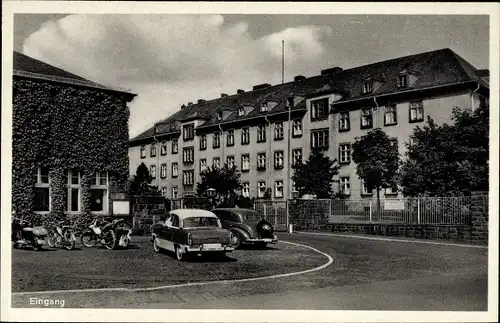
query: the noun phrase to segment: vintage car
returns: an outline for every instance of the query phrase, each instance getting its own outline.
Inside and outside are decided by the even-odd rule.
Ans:
[[[237,208],[216,208],[211,211],[218,216],[222,224],[222,227],[229,230],[233,233],[233,245],[236,250],[241,244],[252,244],[261,247],[266,247],[268,243],[274,244],[278,242],[278,238],[274,234],[274,228],[269,222],[265,220],[261,213],[251,209]]]
[[[209,254],[221,257],[227,252],[233,251],[232,240],[232,232],[222,228],[221,223],[215,214],[209,211],[198,209],[179,209],[170,211],[166,217],[164,222],[160,222],[152,225],[151,230],[153,246],[155,252],[160,252],[162,249],[174,252],[178,260],[182,260],[185,256]]]

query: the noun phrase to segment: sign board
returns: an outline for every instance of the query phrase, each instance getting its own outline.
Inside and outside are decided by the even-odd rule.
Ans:
[[[404,201],[400,200],[388,200],[384,201],[384,209],[387,210],[404,210],[405,208]]]
[[[113,215],[124,215],[129,216],[130,214],[130,201],[113,201],[113,206],[112,204],[113,210]]]

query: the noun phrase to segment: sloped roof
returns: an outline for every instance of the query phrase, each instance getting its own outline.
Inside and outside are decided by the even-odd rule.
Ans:
[[[82,77],[51,65],[18,52],[14,51],[13,54],[13,65],[14,75],[31,78],[41,79],[56,82],[90,87],[113,91],[122,92],[136,96],[130,92],[130,90],[116,88],[112,88],[93,82]]]
[[[337,102],[350,101],[366,98],[366,95],[362,94],[362,84],[367,75],[374,79],[381,80],[381,85],[370,96],[385,94],[398,93],[396,85],[397,75],[406,70],[417,73],[418,77],[411,89],[415,90],[444,85],[448,85],[471,81],[476,82],[488,87],[487,83],[478,75],[478,70],[450,49],[441,49],[434,51],[412,55],[352,68],[331,74],[315,76],[308,78],[224,97],[213,99],[186,107],[164,120],[180,120],[196,111],[211,118],[198,127],[203,127],[252,118],[261,115],[275,114],[288,111],[285,102],[286,98],[292,96],[310,97],[330,92],[340,93],[343,97]],[[268,112],[262,113],[258,109],[254,109],[243,117],[237,117],[236,109],[243,104],[248,104],[258,107],[265,99],[274,101],[279,104]],[[234,111],[226,118],[220,121],[216,119],[216,110],[229,107]],[[153,126],[130,141],[134,141],[150,137],[155,134]],[[305,99],[294,107],[294,109],[305,109]]]

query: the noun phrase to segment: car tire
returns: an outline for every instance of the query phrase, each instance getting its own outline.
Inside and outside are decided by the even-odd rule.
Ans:
[[[182,261],[185,259],[185,255],[182,251],[182,249],[178,246],[176,246],[175,249],[175,255],[177,260]]]
[[[158,239],[155,237],[153,240],[153,250],[157,253],[161,253],[161,248],[159,247],[157,243]]]
[[[242,239],[241,235],[239,233],[233,232],[232,231],[233,237],[232,235],[232,240],[231,242],[235,250],[241,247]]]

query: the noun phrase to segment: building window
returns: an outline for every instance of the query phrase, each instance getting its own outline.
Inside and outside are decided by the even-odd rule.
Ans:
[[[160,169],[160,177],[163,179],[167,177],[167,165],[168,164],[165,163],[161,164]]]
[[[257,141],[258,143],[265,142],[266,140],[266,125],[259,125],[257,131]]]
[[[202,134],[200,137],[200,150],[206,150],[207,148],[207,136],[206,134]]]
[[[266,112],[268,111],[267,106],[267,102],[262,102],[260,105],[260,110],[258,111],[262,112]]]
[[[80,172],[73,170],[68,171],[67,188],[67,211],[72,212],[80,212],[80,201],[81,177]]]
[[[156,165],[150,165],[150,174],[153,179],[157,178],[156,177]]]
[[[350,194],[350,178],[348,177],[340,177],[340,192],[341,192],[345,195],[349,196]]]
[[[386,196],[393,195],[398,195],[398,188],[396,184],[395,183],[392,187],[386,188],[385,189],[385,194]]]
[[[283,151],[275,151],[274,156],[274,168],[277,169],[282,169],[284,166],[284,155]]]
[[[292,137],[301,137],[303,133],[302,126],[302,120],[300,119],[295,119],[294,121],[293,119],[292,130]]]
[[[188,164],[190,164],[194,162],[194,147],[185,147],[187,148],[183,148],[183,163]]]
[[[242,193],[243,197],[249,197],[250,195],[250,186],[249,182],[243,182],[242,185]]]
[[[167,143],[166,141],[162,141],[160,147],[160,153],[162,156],[167,155]]]
[[[372,188],[368,189],[365,183],[366,182],[362,180],[362,195],[371,195],[373,194],[373,190]]]
[[[350,130],[350,123],[349,112],[340,112],[339,115],[339,132],[348,131]]]
[[[322,129],[320,130],[312,130],[311,133],[311,147],[314,148],[328,149],[329,145],[329,130],[327,129]]]
[[[187,171],[183,171],[183,185],[186,186],[193,186],[194,184],[194,171],[192,170],[185,170]]]
[[[245,112],[244,107],[239,107],[238,110],[238,116],[240,117],[244,116]]]
[[[257,163],[257,170],[265,170],[266,168],[266,153],[260,153],[258,154]]]
[[[384,124],[385,126],[389,125],[393,125],[397,124],[397,114],[396,105],[390,105],[392,106],[387,106],[385,107],[384,120]]]
[[[351,148],[349,143],[344,143],[346,144],[340,144],[339,147],[339,159],[340,163],[346,164],[350,163],[351,157]]]
[[[234,146],[234,129],[232,129],[227,131],[227,146]]]
[[[173,162],[171,166],[172,170],[171,171],[172,175],[171,175],[173,178],[177,178],[178,177],[178,173],[179,169],[178,168],[178,164],[177,162]]]
[[[283,181],[279,180],[280,181],[275,181],[275,197],[278,198],[282,198],[284,194],[284,192]]]
[[[319,121],[324,120],[328,118],[328,98],[317,100],[311,102],[311,121]]]
[[[275,122],[274,135],[274,140],[281,140],[284,138],[283,123],[284,122],[277,122],[276,124]]]
[[[391,147],[395,147],[397,151],[399,150],[398,145],[398,139],[396,138],[390,138],[390,143]]]
[[[249,171],[250,169],[250,155],[248,154],[243,154],[241,157],[241,171]]]
[[[204,157],[204,159],[200,159],[200,173],[204,172],[206,170],[207,166],[207,161]]]
[[[108,206],[108,176],[107,172],[96,172],[94,176],[91,179],[90,187],[91,203],[90,207],[91,211],[98,212],[107,212]]]
[[[424,109],[422,100],[417,102],[412,102],[410,103],[409,112],[409,122],[420,122],[424,120]]]
[[[246,145],[250,143],[250,134],[249,127],[244,127],[246,128],[242,128],[241,140],[241,144],[244,145]]]
[[[398,75],[397,82],[397,87],[400,88],[404,88],[408,87],[408,75],[406,74],[400,74],[402,75]]]
[[[229,169],[233,168],[235,165],[235,157],[233,156],[227,156],[226,162]]]
[[[150,147],[150,157],[156,157],[156,144],[154,143],[152,143]]]
[[[194,124],[183,125],[183,140],[186,141],[193,140],[194,138]]]
[[[35,193],[34,207],[34,211],[39,211],[41,212],[46,211],[50,211],[50,189],[49,172],[47,168],[38,168],[36,176]]]
[[[220,121],[222,120],[223,116],[223,115],[222,111],[218,111],[217,114],[217,120]]]
[[[172,154],[177,154],[178,152],[178,139],[173,139],[172,141],[172,145],[171,150],[172,148]]]
[[[146,149],[145,145],[142,145],[140,148],[140,157],[141,159],[146,157]]]
[[[366,108],[368,109],[362,109],[361,112],[361,123],[360,127],[361,129],[365,129],[372,128],[373,126],[373,120],[372,109],[370,108]]]
[[[172,194],[172,198],[174,199],[178,198],[178,187],[174,186],[174,188],[173,186],[171,190]]]
[[[293,149],[292,151],[293,161],[293,165],[298,165],[302,164],[302,149],[298,148],[300,149]]]
[[[167,188],[165,187],[161,187],[161,195],[164,197],[168,196],[167,195]]]
[[[409,139],[409,144],[410,146],[414,146],[417,142],[417,140],[415,136],[410,136]]]
[[[220,137],[221,133],[219,132],[215,132],[213,135],[213,148],[219,148],[220,146]]]
[[[362,89],[362,93],[364,94],[368,94],[372,93],[373,89],[373,83],[371,82],[363,82]]]
[[[285,103],[285,107],[289,109],[294,107],[294,98],[292,97],[288,97],[287,99],[286,97]]]
[[[213,168],[220,168],[220,158],[218,157],[214,157],[212,163]]]
[[[264,198],[266,190],[266,185],[264,181],[261,181],[257,183],[257,197],[260,198]]]

